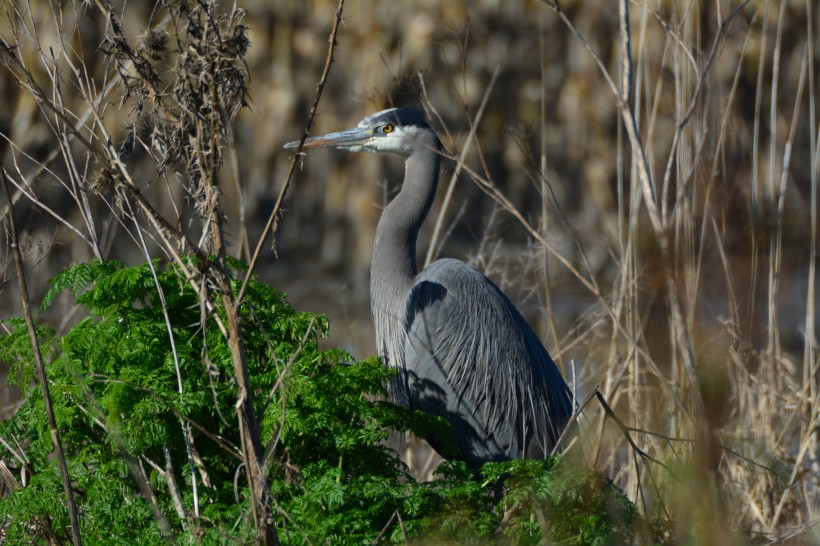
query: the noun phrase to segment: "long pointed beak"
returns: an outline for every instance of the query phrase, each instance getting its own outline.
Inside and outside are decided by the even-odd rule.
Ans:
[[[323,148],[331,147],[340,148],[344,148],[362,145],[371,136],[366,130],[358,128],[306,138],[302,149]],[[298,148],[300,141],[293,141],[284,145],[284,149],[291,150]]]

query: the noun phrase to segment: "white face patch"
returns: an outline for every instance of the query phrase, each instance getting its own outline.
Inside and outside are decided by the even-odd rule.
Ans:
[[[372,139],[368,142],[368,146],[375,152],[382,152],[405,153],[408,149],[408,139],[409,133],[405,131],[405,128],[394,126],[393,130],[388,133],[383,133],[380,127],[376,129],[377,132]]]
[[[416,133],[421,132],[420,128],[412,127],[401,127],[391,124],[394,128],[388,133],[383,132],[383,127],[388,123],[381,123],[374,127],[360,126],[361,129],[366,129],[373,132],[372,136],[358,143],[346,146],[338,146],[342,149],[353,152],[392,153],[403,155],[409,154]]]

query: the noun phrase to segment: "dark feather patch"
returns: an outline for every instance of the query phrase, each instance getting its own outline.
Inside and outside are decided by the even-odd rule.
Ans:
[[[416,284],[412,289],[407,300],[405,323],[408,330],[411,328],[417,316],[438,301],[443,301],[447,294],[447,289],[441,284],[429,281],[423,281]]]

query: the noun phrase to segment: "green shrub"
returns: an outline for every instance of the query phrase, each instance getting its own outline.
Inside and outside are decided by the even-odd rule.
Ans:
[[[155,263],[130,267],[119,262],[94,262],[74,266],[56,277],[42,305],[49,306],[61,292],[70,291],[88,314],[63,337],[46,327],[40,330],[55,409],[75,489],[85,543],[157,544],[166,542],[218,544],[250,540],[252,531],[238,450],[240,444],[235,417],[236,390],[230,351],[214,319],[205,319],[198,295],[176,268]],[[325,317],[295,311],[280,292],[255,280],[250,283],[242,313],[246,356],[264,441],[272,454],[268,482],[277,505],[280,540],[287,544],[370,544],[397,510],[409,536],[427,540],[538,544],[545,532],[551,541],[569,544],[624,544],[633,542],[643,527],[633,505],[606,479],[557,460],[486,464],[480,480],[460,462],[444,462],[432,483],[416,483],[386,441],[394,431],[411,431],[421,436],[447,434],[447,425],[441,420],[380,401],[391,373],[375,357],[357,363],[344,351],[319,349],[319,339],[328,332]],[[14,318],[4,322],[10,333],[1,339],[0,359],[11,365],[10,378],[20,378],[27,399],[16,415],[0,425],[0,437],[25,452],[28,482],[0,502],[0,521],[8,521],[7,537],[10,543],[68,541],[68,519],[39,387],[35,387],[33,362],[24,323]],[[175,357],[152,268],[156,269],[175,343]],[[196,455],[189,461],[181,423],[189,423]],[[382,539],[403,542],[401,526],[395,522]],[[200,518],[193,517],[192,470],[196,477]],[[186,517],[179,517],[170,483],[178,488]],[[18,459],[4,446],[1,458],[11,464]],[[221,298],[215,293],[209,302],[220,312]],[[161,474],[171,468],[171,482]]]

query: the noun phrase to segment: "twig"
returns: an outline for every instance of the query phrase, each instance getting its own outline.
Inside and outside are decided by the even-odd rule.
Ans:
[[[500,65],[497,65],[493,73],[477,112],[471,126],[470,132],[465,142],[457,163],[448,185],[428,248],[423,267],[427,267],[433,260],[444,218],[454,191],[456,182],[458,178],[470,149],[476,133],[477,128],[482,118],[487,103],[500,71]]]
[[[157,87],[160,80],[159,75],[151,64],[143,56],[140,52],[131,47],[123,32],[123,26],[109,6],[101,0],[95,0],[95,4],[107,20],[116,44],[111,44],[126,55],[139,75],[154,102],[173,124],[178,122],[178,118],[170,108],[166,105],[161,92]]]
[[[596,386],[592,393],[576,408],[563,430],[552,449],[549,456],[551,457],[555,456],[559,448],[565,439],[565,437],[569,435],[573,426],[577,421],[585,408],[599,392],[599,386]]]
[[[96,374],[91,377],[96,381],[107,383],[116,383],[123,384],[147,393],[155,400],[163,404],[178,418],[188,423],[204,435],[213,441],[228,453],[234,457],[241,461],[242,457],[238,449],[229,442],[220,436],[208,430],[207,428],[186,416],[166,400],[150,388],[133,382],[119,379],[116,379]]]
[[[669,472],[671,476],[675,476],[674,472],[664,463],[648,454],[635,443],[629,431],[629,429],[615,413],[609,405],[603,395],[597,389],[593,394],[599,401],[606,415],[615,422],[634,451],[644,459],[644,460],[654,462]]]
[[[189,519],[189,516],[185,508],[179,488],[176,481],[171,453],[169,444],[167,442],[163,445],[163,449],[166,465],[165,471],[160,475],[165,479],[167,487],[176,511],[184,528]],[[194,495],[196,495],[196,490],[194,487]],[[195,500],[195,507],[198,505]]]
[[[599,71],[604,78],[611,93],[616,100],[620,97],[616,86],[603,62],[586,39],[562,9],[558,1],[541,0],[555,12],[570,31],[588,52],[599,69]]]
[[[169,545],[174,543],[176,538],[170,523],[158,503],[154,492],[144,468],[140,460],[128,452],[119,441],[118,454],[126,463],[132,476],[134,479],[141,494],[151,508],[152,514],[156,520],[162,536]],[[155,466],[146,456],[146,461]]]
[[[282,386],[286,375],[291,366],[300,355],[309,337],[313,332],[316,317],[312,317],[309,323],[305,333],[298,346],[285,364],[280,372],[276,382],[272,388],[268,398],[263,407],[263,409],[260,413],[264,414],[273,397],[276,390]],[[267,475],[284,427],[284,396],[283,398],[283,411],[282,418],[276,433],[269,442],[265,450],[262,463],[262,470],[263,474]],[[271,354],[273,354],[272,346],[265,332],[265,339],[271,349]]]
[[[750,0],[744,0],[719,27],[706,58],[706,63],[701,71],[694,91],[689,100],[689,104],[685,113],[676,125],[667,160],[664,176],[662,183],[661,216],[664,225],[668,224],[667,207],[667,194],[671,178],[672,168],[682,132],[687,125],[696,107],[706,80],[717,54],[718,47],[730,24]]]
[[[16,188],[19,195],[24,195],[36,206],[40,208],[77,235],[79,239],[83,241],[93,248],[91,240],[87,237],[77,228],[72,224],[58,212],[49,207],[35,195],[31,186],[26,184],[25,179],[19,184],[13,177],[8,176],[9,182]],[[7,216],[9,206],[5,206],[2,216]],[[17,172],[20,173],[19,167],[17,167]],[[17,166],[16,157],[14,163]],[[6,139],[5,135],[1,135]]]
[[[19,242],[13,206],[8,206],[6,215],[11,239],[10,247],[13,255],[21,294],[21,300],[38,377],[43,395],[45,409],[53,443],[65,493],[71,528],[72,538],[75,546],[81,546],[82,542],[76,505],[63,447],[53,408],[48,381],[29,301],[28,292],[22,256],[19,249]],[[2,182],[3,192],[6,202],[11,204],[11,195],[4,167],[0,166],[0,182]]]
[[[338,7],[335,13],[329,40],[329,46],[325,65],[317,87],[315,97],[299,144],[291,159],[284,183],[278,195],[272,211],[256,246],[240,290],[236,299],[238,305],[242,304],[248,285],[256,266],[259,256],[268,236],[275,236],[278,226],[281,207],[290,185],[296,165],[302,151],[303,145],[310,131],[320,99],[332,65],[335,48],[337,44],[336,38],[339,25],[342,19],[344,0],[339,0]]]
[[[398,509],[396,509],[389,519],[388,521],[379,534],[374,540],[372,544],[375,545],[379,544],[382,539],[390,528],[395,520],[398,520],[402,533],[403,539],[405,544],[409,544],[409,540],[406,529]]]
[[[152,276],[160,301],[160,305],[169,339],[177,380],[178,393],[181,399],[184,393],[181,367],[172,325],[167,306],[164,292],[143,236],[141,227],[134,216],[131,210],[141,247]],[[194,510],[194,516],[199,518],[199,499],[192,445],[192,438],[189,425],[185,421],[180,420],[187,455],[190,468],[190,473]],[[131,208],[130,202],[126,200],[126,205]],[[169,492],[174,492],[169,483]],[[176,505],[178,497],[173,497]],[[184,521],[184,513],[180,516]]]
[[[628,0],[619,0],[619,13],[622,48],[622,87],[618,102],[618,106],[630,143],[633,159],[639,178],[644,199],[659,246],[666,287],[666,294],[670,309],[670,317],[677,345],[688,377],[693,389],[693,397],[695,401],[695,415],[702,415],[704,407],[694,352],[688,326],[685,320],[673,269],[672,245],[663,219],[659,211],[656,191],[649,168],[646,154],[633,111],[629,101],[631,96],[632,86],[631,38],[629,26]]]
[[[783,222],[783,212],[786,182],[788,175],[792,147],[798,122],[802,95],[805,83],[810,53],[804,50],[800,79],[798,86],[789,137],[785,146],[780,190],[778,200],[776,235],[777,250],[776,255],[779,259],[781,253]],[[773,532],[779,520],[787,498],[797,477],[804,458],[809,448],[814,442],[814,426],[809,426],[812,432],[807,435],[801,447],[800,454],[795,462],[789,482],[789,486],[785,489],[778,503],[776,510],[769,528],[769,532]],[[776,299],[777,289],[779,285],[779,273],[771,285],[774,293],[772,299]],[[778,259],[777,268],[778,274],[780,264]],[[817,419],[815,414],[813,421]]]

